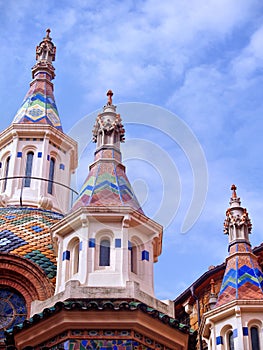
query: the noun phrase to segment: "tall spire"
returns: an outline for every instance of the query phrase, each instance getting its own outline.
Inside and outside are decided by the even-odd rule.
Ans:
[[[226,218],[224,224],[224,233],[229,235],[229,255],[226,260],[226,268],[216,306],[220,306],[234,300],[263,300],[263,275],[256,256],[252,252],[249,236],[251,232],[252,226],[247,210],[241,206],[241,202],[236,193],[236,185],[231,185],[232,195],[230,199],[230,206],[226,212]]]
[[[56,48],[50,36],[50,29],[46,29],[46,35],[36,48],[36,63],[32,69],[32,76],[33,80],[30,85],[29,91],[28,91],[20,108],[17,112],[12,123],[27,124],[46,124],[51,125],[62,131],[62,128],[56,105],[53,92],[53,83],[51,82],[55,76],[55,69],[52,63],[55,60]]]
[[[125,172],[125,166],[122,164],[120,148],[120,143],[125,141],[125,132],[120,115],[116,113],[116,107],[112,103],[113,92],[110,89],[107,93],[108,99],[107,103],[103,108],[103,112],[99,114],[96,119],[93,131],[93,140],[96,144],[96,149],[94,157],[94,161],[91,165],[89,174],[72,209],[74,210],[82,206],[129,206],[141,212],[143,212],[130,184]]]

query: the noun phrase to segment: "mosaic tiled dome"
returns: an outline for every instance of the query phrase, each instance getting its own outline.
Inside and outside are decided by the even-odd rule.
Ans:
[[[62,215],[51,211],[34,208],[24,207],[8,207],[6,208],[0,208],[0,252],[5,253],[9,253],[21,256],[30,260],[37,264],[45,273],[50,280],[54,283],[56,274],[56,260],[51,242],[49,233],[50,227],[62,218]]]

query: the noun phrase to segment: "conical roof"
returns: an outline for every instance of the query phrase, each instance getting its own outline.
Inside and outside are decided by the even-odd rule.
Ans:
[[[97,116],[93,132],[93,141],[97,143],[97,148],[95,152],[94,162],[90,167],[88,176],[82,187],[79,195],[73,206],[72,210],[85,206],[128,206],[143,213],[143,212],[125,172],[125,166],[122,164],[120,148],[120,142],[124,142],[124,131],[120,115],[116,113],[116,106],[112,106],[112,97],[113,93],[109,90],[107,94],[109,98],[107,105],[103,107],[103,112]]]
[[[232,188],[233,192],[230,202],[230,207],[226,213],[226,219],[224,225],[225,229],[225,233],[229,235],[229,255],[226,260],[226,267],[216,307],[220,306],[234,300],[263,300],[263,275],[256,256],[252,252],[251,246],[248,235],[251,231],[252,226],[246,209],[240,206],[241,203],[236,194],[236,188],[233,184]]]
[[[50,36],[49,35],[51,30],[47,29],[46,36],[36,48],[36,58],[37,62],[32,69],[32,74],[33,80],[30,85],[30,87],[22,103],[13,120],[13,123],[24,124],[46,124],[51,125],[62,131],[61,122],[58,113],[53,92],[53,84],[51,81],[55,76],[55,69],[52,64],[55,59],[56,48],[54,45]]]

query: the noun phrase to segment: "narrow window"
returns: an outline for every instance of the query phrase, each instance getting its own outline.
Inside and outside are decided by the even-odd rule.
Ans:
[[[79,240],[77,240],[74,245],[72,253],[72,262],[73,266],[71,267],[73,267],[72,272],[73,275],[77,273],[78,273],[79,269],[79,251],[80,245]]]
[[[131,254],[131,272],[136,273],[137,273],[137,247],[133,244],[132,243]]]
[[[7,179],[9,171],[10,157],[9,155],[6,160],[5,169],[5,174],[4,178],[5,176],[4,185],[3,191],[7,190],[6,189],[7,183]]]
[[[229,350],[234,350],[234,341],[233,332],[231,331],[228,335],[228,342]]]
[[[24,183],[24,187],[30,187],[31,181],[32,170],[33,160],[34,153],[32,152],[28,152],[27,155],[26,166],[25,175],[26,177]]]
[[[49,194],[53,194],[53,187],[54,175],[55,163],[55,159],[53,158],[50,159],[49,177],[48,188],[48,192]]]
[[[251,338],[252,350],[260,350],[259,342],[259,338],[258,329],[257,327],[251,327],[250,332]]]
[[[100,244],[100,249],[99,262],[99,266],[110,266],[110,241],[107,239],[103,239]]]

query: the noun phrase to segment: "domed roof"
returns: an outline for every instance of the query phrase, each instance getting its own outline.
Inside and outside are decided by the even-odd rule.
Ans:
[[[0,222],[1,226],[0,231],[0,253],[11,253],[28,259],[40,266],[50,280],[54,283],[56,274],[56,259],[50,237],[50,227],[58,221],[63,218],[63,215],[51,211],[27,207],[8,207],[4,208],[0,208]]]

